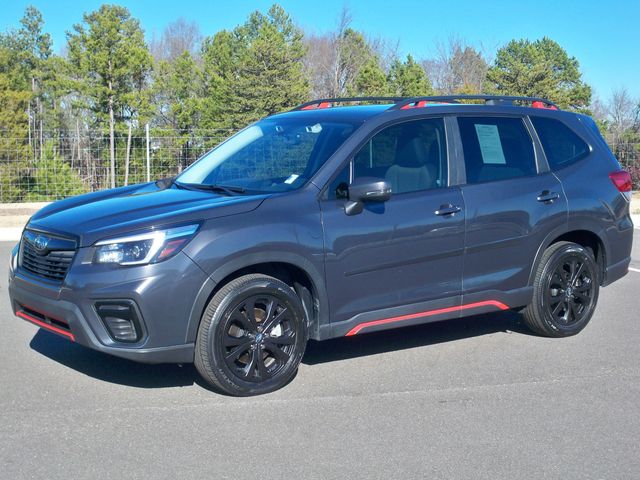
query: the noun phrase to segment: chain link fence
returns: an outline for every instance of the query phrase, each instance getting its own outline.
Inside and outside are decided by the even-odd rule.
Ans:
[[[42,139],[0,137],[0,203],[48,201],[108,188],[112,186],[109,135],[88,133],[80,135],[66,136],[44,135]],[[123,186],[176,175],[213,147],[233,133],[229,130],[215,130],[180,136],[176,131],[153,131],[147,136],[134,135],[129,139],[126,134],[117,136],[115,148],[115,186]]]
[[[0,138],[0,203],[49,201],[83,193],[110,188],[112,184],[109,137],[102,134],[85,133],[71,136],[45,135],[36,141],[32,138]],[[230,130],[203,131],[182,135],[174,131],[152,131],[148,135],[133,135],[129,141],[127,134],[118,135],[116,143],[116,165],[115,186],[123,186],[176,175],[207,151],[232,134]],[[609,145],[624,168],[631,172],[635,189],[640,189],[640,143],[618,141]]]
[[[612,151],[620,163],[622,167],[630,173],[633,183],[633,188],[635,191],[640,190],[640,142],[619,140],[617,141],[608,141],[609,145]]]

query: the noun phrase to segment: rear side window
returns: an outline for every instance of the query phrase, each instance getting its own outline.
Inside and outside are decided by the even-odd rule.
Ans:
[[[537,174],[534,150],[531,138],[521,118],[495,117],[459,117],[458,121],[463,147],[467,183],[471,184],[528,176]]]
[[[540,117],[530,117],[535,128],[546,155],[550,168],[553,170],[559,169],[569,165],[587,156],[589,152],[589,146],[575,133],[562,122],[555,119]]]

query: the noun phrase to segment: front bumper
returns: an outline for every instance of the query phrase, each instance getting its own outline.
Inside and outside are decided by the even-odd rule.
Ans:
[[[32,275],[18,267],[9,274],[9,294],[13,311],[17,316],[84,346],[115,356],[146,363],[193,363],[194,349],[194,340],[188,333],[196,295],[207,278],[203,271],[187,256],[181,253],[169,260],[158,264],[124,268],[83,263],[83,252],[80,248],[63,284],[56,284]],[[140,313],[142,334],[140,340],[134,344],[115,341],[96,311],[95,303],[105,300],[122,300],[133,302]]]

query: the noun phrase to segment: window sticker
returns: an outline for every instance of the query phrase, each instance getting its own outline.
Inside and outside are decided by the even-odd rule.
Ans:
[[[283,182],[286,184],[291,184],[296,181],[299,177],[300,176],[296,174],[292,174]]]
[[[474,124],[475,127],[484,164],[497,164],[506,165],[506,160],[503,151],[497,125],[490,125]]]

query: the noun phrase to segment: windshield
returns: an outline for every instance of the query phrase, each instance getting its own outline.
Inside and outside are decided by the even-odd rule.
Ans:
[[[210,151],[175,179],[181,184],[202,185],[219,185],[227,187],[240,187],[246,191],[263,192],[278,192],[292,190],[302,186],[324,163],[359,125],[352,123],[306,122],[300,119],[265,119],[241,131]]]

